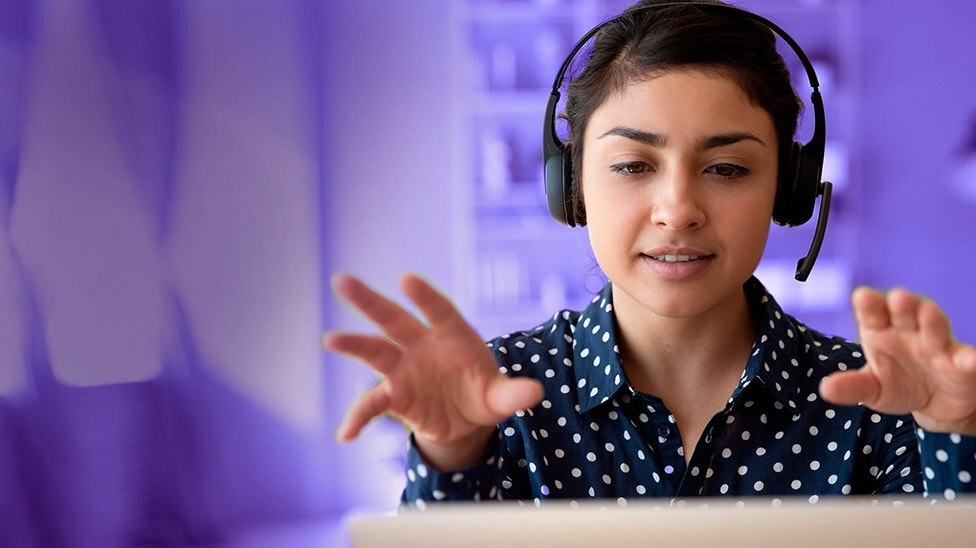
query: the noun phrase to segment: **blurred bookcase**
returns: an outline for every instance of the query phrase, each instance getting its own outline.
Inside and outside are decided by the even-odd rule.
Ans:
[[[453,86],[452,95],[454,157],[452,172],[457,199],[452,232],[454,249],[456,300],[468,319],[485,338],[538,325],[560,309],[584,307],[606,281],[592,254],[585,229],[564,227],[551,219],[545,203],[541,141],[543,113],[558,68],[575,41],[593,26],[626,8],[629,0],[467,0],[451,4]],[[797,260],[806,253],[813,233],[814,220],[799,228],[774,227],[758,275],[786,309],[820,331],[854,336],[848,297],[851,288],[859,203],[856,185],[850,184],[858,136],[856,111],[859,58],[857,4],[851,0],[760,0],[737,4],[773,20],[793,36],[816,65],[826,106],[828,147],[824,178],[834,182],[834,202],[823,250],[809,281],[804,284],[792,280]],[[794,85],[805,102],[809,97],[809,84],[796,56],[784,45],[781,50],[794,75]],[[805,143],[812,131],[812,114],[802,118],[798,139]]]

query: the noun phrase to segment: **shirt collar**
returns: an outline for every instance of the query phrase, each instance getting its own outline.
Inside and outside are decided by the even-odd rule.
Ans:
[[[757,278],[752,277],[745,283],[744,288],[756,325],[757,337],[739,384],[730,399],[730,403],[756,378],[785,407],[796,410],[804,397],[803,374],[799,369],[799,355],[805,352],[800,336],[804,328],[784,312]],[[616,339],[616,327],[612,304],[612,285],[608,283],[581,313],[571,327],[573,351],[573,361],[580,412],[586,412],[609,400],[624,386],[631,390],[622,367]],[[796,371],[776,365],[781,363],[791,364]]]
[[[615,316],[613,312],[611,293],[611,284],[607,283],[601,291],[581,313],[571,328],[573,335],[573,364],[576,380],[580,412],[585,412],[608,400],[624,385],[626,378],[620,360],[616,338]]]
[[[752,379],[758,379],[780,404],[792,410],[797,410],[810,394],[818,392],[817,379],[810,379],[809,371],[800,368],[808,351],[806,328],[783,310],[757,278],[753,277],[745,283],[745,290],[756,324],[757,337],[739,387],[733,395],[733,399]]]

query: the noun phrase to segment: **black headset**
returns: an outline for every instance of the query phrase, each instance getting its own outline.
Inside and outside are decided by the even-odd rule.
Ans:
[[[817,197],[822,196],[814,237],[807,255],[798,261],[795,277],[798,281],[806,281],[821,248],[828,218],[832,187],[831,182],[821,182],[825,145],[825,114],[817,76],[811,63],[799,45],[781,28],[764,17],[729,5],[687,2],[646,5],[635,9],[640,11],[682,5],[723,11],[750,19],[764,25],[788,44],[803,65],[812,88],[811,101],[814,111],[815,126],[812,137],[806,144],[792,143],[788,165],[780,170],[773,215],[773,221],[786,226],[798,226],[811,219]],[[557,221],[572,227],[578,224],[572,207],[573,169],[571,163],[571,155],[558,136],[555,124],[557,104],[561,96],[559,90],[566,72],[579,50],[603,27],[617,20],[623,14],[598,25],[586,33],[575,45],[561,67],[555,79],[545,113],[543,133],[546,196],[550,213]]]

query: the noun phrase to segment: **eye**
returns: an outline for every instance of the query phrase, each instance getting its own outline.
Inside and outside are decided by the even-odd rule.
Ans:
[[[704,171],[726,179],[732,179],[742,177],[748,175],[750,171],[747,168],[733,164],[725,163],[721,163],[709,167]]]
[[[609,167],[613,173],[638,174],[651,170],[649,165],[643,162],[626,162],[612,165]]]

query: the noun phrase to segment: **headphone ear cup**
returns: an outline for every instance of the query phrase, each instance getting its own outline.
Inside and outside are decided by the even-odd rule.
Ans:
[[[793,142],[790,150],[788,162],[780,170],[780,174],[774,206],[773,219],[777,224],[785,226],[796,226],[806,221],[810,215],[800,221],[801,216],[797,212],[801,209],[799,201],[802,193],[803,157],[803,146],[797,142]]]
[[[797,168],[797,180],[795,185],[794,204],[792,213],[796,226],[805,223],[813,216],[817,197],[820,193],[823,157],[823,150],[816,151],[817,147],[809,145],[801,150],[799,164]]]
[[[571,227],[576,226],[576,222],[572,200],[572,188],[573,174],[570,151],[568,145],[560,148],[546,160],[545,169],[546,194],[549,212],[554,219]]]

